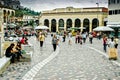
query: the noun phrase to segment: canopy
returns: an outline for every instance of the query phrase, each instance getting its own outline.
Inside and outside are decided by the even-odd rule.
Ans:
[[[100,26],[95,28],[94,27],[93,31],[113,31],[115,30],[111,28],[106,26]]]
[[[11,28],[13,28],[17,26],[16,24],[12,23],[6,25],[9,26]]]
[[[36,30],[43,29],[50,29],[46,26],[39,26],[35,27]]]
[[[74,30],[72,29],[76,30],[81,29],[87,29],[84,27],[71,27],[70,30]]]
[[[28,27],[23,27],[23,29],[32,29],[32,26],[26,26]]]

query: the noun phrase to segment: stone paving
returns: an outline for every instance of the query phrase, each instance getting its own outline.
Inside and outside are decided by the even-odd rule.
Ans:
[[[87,43],[83,44],[84,45],[76,44],[68,45],[68,41],[64,43],[61,43],[59,47],[60,47],[60,52],[58,56],[46,65],[45,66],[44,68],[40,70],[36,76],[35,75],[34,80],[120,80],[120,67],[117,65],[108,60],[109,59],[105,57],[97,52],[92,50],[89,48],[87,47],[93,45],[94,47],[100,49],[102,52],[102,42],[100,45],[100,42],[96,40],[95,40],[93,44],[89,44],[88,40]],[[97,46],[94,46],[95,45]]]
[[[39,43],[36,39],[36,37],[30,37],[32,38],[27,38],[29,39],[29,43],[33,45],[34,47],[34,52],[32,57],[32,61],[30,62],[17,62],[13,64],[10,64],[10,65],[4,73],[0,76],[0,80],[21,80],[21,79],[27,72],[28,71],[35,65],[40,62],[42,61],[50,55],[51,55],[52,51],[53,52],[51,43],[47,41],[51,38],[46,38],[46,40],[43,46],[43,48],[41,48],[39,47]]]
[[[102,41],[100,40],[94,39],[93,42],[94,40],[93,44],[90,44],[88,41],[84,44],[83,45],[77,44],[74,43],[74,39],[73,37],[72,45],[68,45],[68,40],[64,43],[61,41],[59,45],[59,54],[38,71],[33,80],[120,80],[120,66],[119,66],[115,64],[103,55],[89,48],[90,47],[92,47],[101,51],[102,52],[103,52]],[[30,43],[34,45],[34,53],[31,62],[21,62],[13,64],[11,64],[8,68],[2,75],[0,78],[0,80],[21,80],[22,77],[31,69],[37,64],[43,61],[51,55],[53,51],[51,43],[51,39],[50,36],[48,36],[44,45],[43,48],[39,48],[39,42],[35,40],[37,39],[34,37],[29,38]],[[120,56],[119,54],[118,60],[115,62],[120,62],[119,58]],[[107,53],[103,53],[106,54],[107,56]],[[29,78],[28,80],[30,80]],[[120,50],[119,51],[120,53]]]

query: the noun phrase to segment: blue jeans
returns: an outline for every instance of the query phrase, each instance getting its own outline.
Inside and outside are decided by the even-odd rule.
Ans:
[[[107,51],[106,46],[107,48],[107,44],[103,44],[103,48],[105,52]]]

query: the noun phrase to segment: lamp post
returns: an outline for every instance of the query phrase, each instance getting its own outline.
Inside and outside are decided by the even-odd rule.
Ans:
[[[98,22],[99,20],[98,19],[99,7],[99,3],[96,3],[97,7],[97,27],[99,25]]]

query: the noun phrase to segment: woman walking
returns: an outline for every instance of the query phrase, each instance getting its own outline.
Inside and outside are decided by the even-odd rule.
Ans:
[[[52,43],[54,51],[56,51],[56,49],[58,42],[56,35],[54,34],[52,39]]]
[[[40,47],[43,47],[43,43],[45,39],[45,35],[44,37],[43,33],[42,33],[39,35]]]

